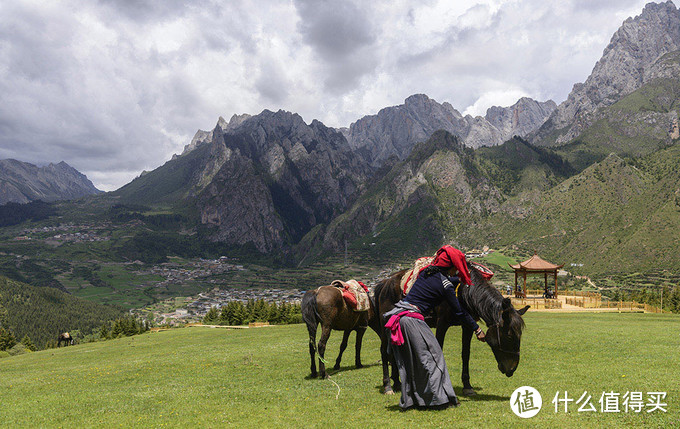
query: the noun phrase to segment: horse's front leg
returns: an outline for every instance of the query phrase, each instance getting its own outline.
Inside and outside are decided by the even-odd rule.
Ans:
[[[470,384],[469,367],[470,352],[472,335],[473,335],[473,330],[463,325],[462,330],[462,348],[461,352],[462,364],[462,373],[461,378],[463,385],[463,396],[473,396],[477,394]]]
[[[334,366],[334,370],[336,370],[340,369],[340,365],[342,356],[347,346],[349,337],[351,332],[351,330],[345,330],[343,334],[343,338],[340,346],[340,350]]]
[[[447,332],[450,326],[448,322],[448,319],[444,317],[440,317],[437,321],[435,337],[443,351],[444,344],[444,340]]]
[[[327,375],[324,360],[326,345],[331,333],[331,327],[322,324],[322,333],[317,347],[317,351],[319,355],[319,369],[320,377],[323,379],[327,378]]]
[[[362,368],[363,366],[361,363],[361,353],[362,341],[366,328],[357,328],[356,331],[355,355],[355,364],[356,368]]]
[[[400,381],[398,368],[395,357],[393,353],[390,353],[389,356],[391,367],[392,367],[391,372],[391,377],[393,384],[393,388],[396,392],[401,390],[401,381]]]

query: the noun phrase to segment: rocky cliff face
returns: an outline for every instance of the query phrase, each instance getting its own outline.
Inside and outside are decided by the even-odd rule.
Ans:
[[[87,177],[70,166],[63,161],[57,164],[50,164],[44,167],[38,167],[32,164],[10,159],[0,160],[0,205],[10,202],[25,203],[36,200],[51,201],[77,198],[100,193]]]
[[[512,106],[508,107],[499,107],[495,106],[488,109],[485,116],[486,121],[487,121],[500,132],[501,143],[506,141],[515,136],[525,137],[542,125],[557,107],[556,103],[551,100],[544,102],[538,102],[530,98],[523,97]],[[479,147],[480,145],[469,144],[474,147]]]
[[[498,211],[504,196],[480,170],[473,150],[462,145],[457,137],[445,131],[437,131],[427,141],[418,144],[404,161],[397,163],[382,179],[372,183],[362,197],[342,214],[334,219],[324,231],[317,231],[317,237],[308,237],[308,241],[317,243],[313,249],[299,249],[309,255],[319,255],[323,250],[332,251],[342,248],[346,239],[354,251],[369,251],[373,246],[380,251],[381,257],[391,257],[418,252],[425,254],[434,251],[446,239],[460,244],[473,238],[467,234],[468,224],[478,221],[482,215]],[[359,244],[360,237],[365,237],[366,242]]]
[[[311,228],[321,223],[326,223],[345,209],[356,196],[368,176],[368,165],[352,151],[343,135],[317,121],[307,125],[299,115],[284,111],[272,112],[266,110],[257,116],[232,118],[228,125],[221,121],[212,132],[212,140],[202,144],[209,144],[214,155],[210,157],[198,186],[197,203],[202,223],[215,227],[214,239],[242,245],[250,243],[264,253],[298,242]]]
[[[374,166],[379,166],[392,155],[402,160],[406,158],[416,143],[426,141],[436,130],[444,130],[460,137],[465,144],[470,147],[490,146],[497,145],[511,138],[515,135],[524,136],[538,128],[557,106],[551,101],[541,103],[524,97],[511,107],[491,107],[485,117],[463,116],[447,102],[441,104],[420,93],[407,98],[403,105],[384,108],[375,115],[363,117],[343,131],[349,142],[351,147],[360,153]]]
[[[611,105],[623,97],[639,88],[652,77],[650,69],[657,59],[665,54],[680,49],[680,13],[672,2],[647,4],[639,16],[627,19],[613,36],[609,44],[604,50],[602,57],[596,64],[591,74],[584,83],[576,84],[566,100],[555,111],[532,139],[535,143],[548,144],[562,144],[568,142],[577,136],[593,122],[593,116],[597,109]]]

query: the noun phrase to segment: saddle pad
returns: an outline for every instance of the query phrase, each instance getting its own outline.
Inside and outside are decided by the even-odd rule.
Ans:
[[[428,266],[434,260],[434,256],[427,257],[422,257],[418,259],[414,262],[414,267],[410,270],[406,272],[402,278],[401,283],[401,289],[405,295],[406,295],[415,282],[415,281],[422,270]]]
[[[342,289],[343,297],[348,305],[355,311],[360,312],[370,310],[370,299],[368,293],[368,288],[361,282],[360,282],[353,279],[346,282],[339,280],[332,281],[331,285]]]
[[[469,264],[479,272],[486,280],[490,280],[493,276],[495,272],[492,271],[487,267],[481,264],[474,262],[469,262]]]

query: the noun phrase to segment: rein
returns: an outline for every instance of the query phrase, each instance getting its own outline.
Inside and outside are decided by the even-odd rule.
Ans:
[[[500,329],[500,325],[497,323],[495,323],[491,325],[487,325],[488,328],[487,331],[490,330],[495,327],[498,339],[499,339],[499,344],[497,349],[501,352],[518,356],[520,355],[520,351],[512,351],[506,350],[502,348],[500,339],[501,339]],[[461,284],[460,281],[456,288],[455,292],[457,299],[458,297],[460,301],[459,290]],[[467,288],[470,288],[470,285],[466,285]]]
[[[513,351],[505,350],[501,347],[501,343],[500,341],[501,337],[500,332],[500,325],[497,323],[495,323],[489,326],[487,331],[495,327],[499,341],[499,345],[497,349],[501,352],[518,356],[520,355],[520,351]]]

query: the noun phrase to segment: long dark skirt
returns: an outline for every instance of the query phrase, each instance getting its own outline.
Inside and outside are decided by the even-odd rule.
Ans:
[[[451,382],[442,350],[430,328],[424,321],[410,317],[402,317],[400,321],[405,344],[398,346],[389,343],[390,350],[394,355],[402,385],[400,405],[401,409],[408,409],[412,407],[435,407],[458,402]],[[398,312],[408,308],[399,304]],[[385,315],[389,315],[393,312],[389,312]]]

